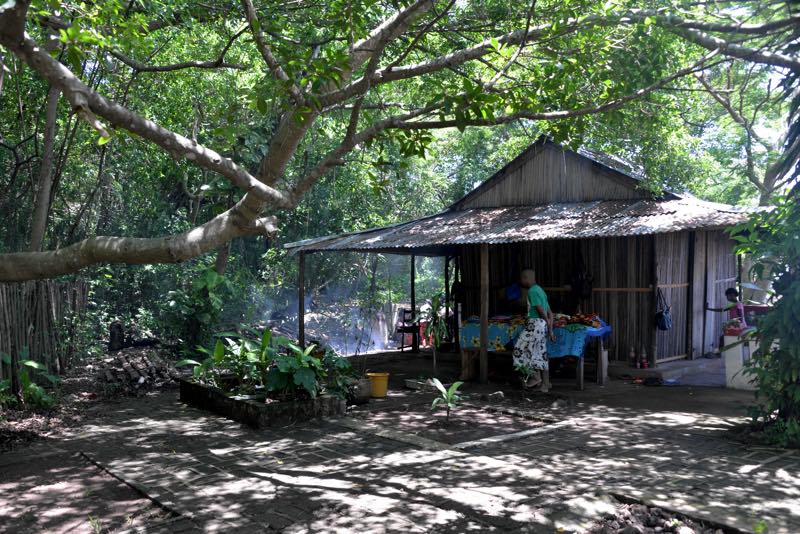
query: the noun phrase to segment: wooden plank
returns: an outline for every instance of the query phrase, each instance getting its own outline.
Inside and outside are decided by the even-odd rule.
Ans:
[[[463,295],[463,290],[461,295],[454,295],[454,318],[455,330],[454,334],[456,351],[460,350],[460,305],[459,300]],[[460,281],[460,264],[461,262],[460,257],[454,257],[454,281]]]
[[[694,359],[694,296],[694,267],[696,232],[689,232],[687,271],[687,278],[689,282],[687,297],[686,338],[686,354],[689,359]]]
[[[652,297],[650,314],[653,318],[657,305],[658,283],[659,285],[658,270],[657,236],[653,235],[651,239],[652,246],[651,247],[652,275]],[[652,320],[650,329],[652,333],[652,340],[649,349],[648,360],[651,367],[655,367],[658,360],[658,345],[657,340],[658,330]]]
[[[480,383],[488,383],[488,331],[489,309],[489,252],[487,243],[480,246],[480,279],[481,283],[480,306],[480,354],[479,358],[480,374]]]
[[[450,256],[446,256],[444,260],[444,281],[445,289],[444,293],[445,303],[445,325],[449,325],[450,313]],[[453,332],[448,332],[448,338],[452,333]]]
[[[678,354],[680,355],[676,355],[658,359],[658,363],[665,363],[671,361],[681,360],[687,358],[687,354]]]
[[[417,317],[416,294],[416,256],[411,254],[410,265],[410,295],[412,315],[412,320],[416,321]],[[419,334],[416,330],[412,335],[412,352],[419,353]]]
[[[305,348],[305,258],[306,254],[303,252],[298,253],[298,342],[301,348]]]
[[[652,293],[654,287],[650,286],[648,287],[596,287],[592,288],[592,292],[603,293]],[[557,293],[562,292],[566,293],[571,291],[571,289],[563,287],[542,287],[547,292],[555,292]],[[661,288],[666,287],[662,285]]]

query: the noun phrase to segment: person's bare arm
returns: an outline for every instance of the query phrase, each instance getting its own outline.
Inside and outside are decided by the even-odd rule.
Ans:
[[[540,317],[545,319],[547,324],[548,335],[551,340],[555,340],[555,335],[553,331],[553,317],[552,313],[550,309],[545,310],[542,306],[537,304],[535,307],[537,312]]]
[[[723,312],[727,311],[732,308],[735,307],[735,304],[730,304],[720,308],[711,308],[708,302],[705,303],[705,308],[707,311],[718,312]]]

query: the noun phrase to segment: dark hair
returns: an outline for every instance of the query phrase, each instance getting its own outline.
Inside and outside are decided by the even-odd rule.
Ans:
[[[733,287],[730,287],[726,289],[725,294],[726,296],[731,294],[737,297],[739,296],[739,293],[737,289]]]

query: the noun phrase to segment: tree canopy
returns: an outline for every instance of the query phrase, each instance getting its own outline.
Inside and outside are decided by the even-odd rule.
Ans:
[[[175,263],[218,249],[223,260],[229,241],[242,236],[268,236],[315,221],[314,235],[386,222],[388,212],[415,215],[470,187],[477,178],[461,164],[480,161],[465,153],[457,163],[448,145],[484,151],[491,144],[513,147],[542,132],[570,146],[586,144],[639,161],[655,179],[653,187],[673,187],[699,174],[712,175],[722,169],[745,177],[765,201],[785,184],[800,151],[798,145],[781,152],[781,141],[763,132],[784,120],[777,85],[786,72],[800,72],[800,60],[789,48],[797,35],[800,18],[788,2],[588,1],[476,2],[469,0],[390,2],[371,0],[220,2],[209,5],[180,0],[152,2],[113,0],[91,3],[13,0],[0,5],[2,166],[6,170],[0,204],[8,215],[0,252],[0,281],[56,277],[99,263]],[[471,127],[499,126],[490,141]],[[439,167],[455,166],[444,183]],[[454,128],[463,135],[436,132]]]

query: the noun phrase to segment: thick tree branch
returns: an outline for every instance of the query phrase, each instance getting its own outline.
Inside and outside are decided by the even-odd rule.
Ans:
[[[789,27],[797,23],[797,17],[762,25],[725,25],[700,23],[673,16],[665,16],[653,11],[638,11],[619,15],[593,16],[567,21],[555,35],[550,24],[508,32],[493,39],[487,39],[475,45],[423,62],[399,67],[393,64],[388,67],[377,70],[369,81],[363,76],[341,89],[319,96],[324,106],[334,105],[360,94],[377,85],[424,75],[450,68],[478,59],[494,52],[493,40],[502,45],[518,45],[525,41],[536,41],[546,36],[552,38],[594,27],[636,23],[640,23],[651,17],[657,23],[690,41],[709,50],[718,50],[725,55],[762,63],[790,68],[800,71],[800,60],[787,55],[748,48],[692,28],[706,28],[713,31],[734,33],[743,29],[742,33],[753,34],[778,28]]]
[[[271,49],[267,43],[255,10],[251,0],[242,0],[242,4],[246,18],[250,27],[258,50],[260,54],[277,80],[285,85],[293,101],[297,105],[302,105],[305,99],[301,89],[291,80],[274,55]]]
[[[419,41],[432,29],[435,24],[445,16],[456,2],[456,0],[450,0],[443,10],[440,12],[421,29],[415,36],[411,42],[399,56],[393,60],[391,64],[386,67],[390,70],[400,64],[414,49]]]
[[[124,129],[140,136],[157,145],[166,151],[176,159],[184,158],[195,162],[200,166],[221,174],[242,190],[251,193],[262,201],[270,202],[278,206],[285,206],[289,200],[282,193],[260,182],[230,159],[222,156],[216,152],[165,128],[98,94],[81,81],[68,69],[52,57],[29,38],[25,37],[22,41],[9,41],[4,34],[0,34],[0,43],[6,46],[18,57],[53,86],[59,88],[70,103],[74,111],[91,122],[93,127],[99,128],[96,119],[92,120],[95,115],[103,117],[116,127]]]
[[[360,144],[370,141],[387,129],[391,128],[401,123],[432,112],[438,109],[438,105],[432,105],[408,113],[403,115],[390,117],[376,122],[357,134],[347,134],[340,145],[330,152],[298,181],[291,191],[292,203],[297,204],[305,193],[331,168],[343,164],[343,156]]]
[[[370,32],[367,37],[355,43],[350,58],[350,74],[365,63],[379,51],[384,49],[387,43],[392,41],[402,35],[410,26],[418,16],[432,8],[435,0],[416,0],[407,7],[401,10]]]
[[[795,57],[775,52],[749,48],[714,36],[700,31],[666,26],[670,31],[697,45],[710,50],[720,50],[724,55],[759,63],[787,68],[800,73],[800,60]]]
[[[107,237],[103,236],[93,237],[55,251],[0,254],[0,281],[15,281],[50,278],[74,272],[96,263],[124,263],[129,264],[176,263],[190,259],[215,249],[237,237],[256,234],[271,235],[276,231],[275,219],[271,217],[258,219],[254,222],[243,224],[237,213],[237,206],[202,225],[180,234],[156,238]]]
[[[284,115],[271,142],[267,153],[260,163],[258,177],[262,182],[272,185],[283,175],[289,160],[296,150],[302,138],[323,109],[316,107],[310,111],[291,110]],[[388,19],[376,28],[364,39],[354,44],[350,59],[350,68],[341,75],[346,82],[352,75],[352,71],[382,52],[386,44],[406,31],[417,15],[432,6],[432,0],[418,0]],[[351,117],[351,121],[357,123],[360,110]],[[296,200],[293,196],[290,203],[296,205]],[[241,0],[249,3],[251,0]],[[379,58],[375,59],[376,66]]]

